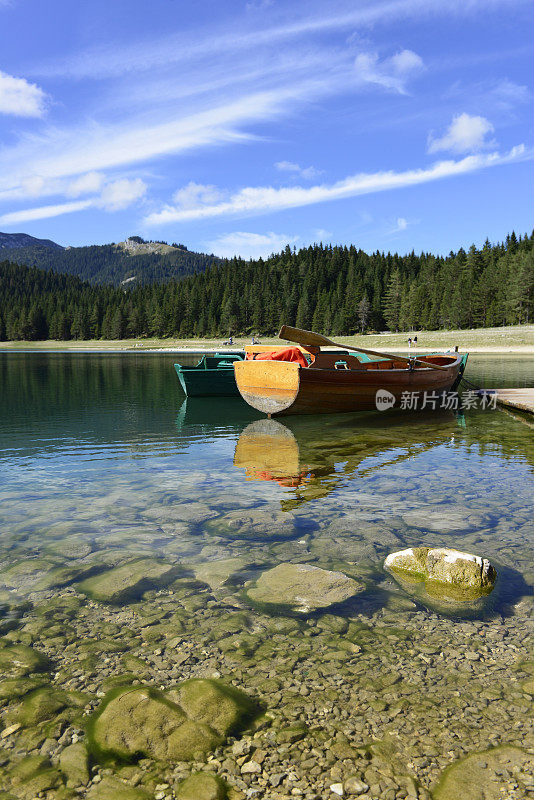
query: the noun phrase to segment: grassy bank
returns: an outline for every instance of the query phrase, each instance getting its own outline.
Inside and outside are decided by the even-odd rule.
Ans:
[[[442,350],[453,349],[457,344],[461,351],[468,351],[472,353],[513,353],[534,354],[534,324],[510,327],[486,328],[451,331],[419,331],[334,337],[336,342],[365,348],[397,352],[402,352],[408,349],[408,338],[418,336],[418,350]],[[185,348],[196,349],[213,348],[222,349],[222,339],[149,339],[66,341],[22,341],[0,342],[0,350],[14,351],[28,349],[66,351],[103,351],[112,350],[129,351],[172,350]],[[238,348],[250,343],[250,337],[235,337],[233,348]],[[261,337],[261,343],[277,345],[281,343],[277,337]]]

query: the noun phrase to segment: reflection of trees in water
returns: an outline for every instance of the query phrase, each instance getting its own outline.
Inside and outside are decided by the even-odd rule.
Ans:
[[[430,412],[426,414],[364,414],[294,417],[281,423],[277,420],[264,420],[250,424],[242,431],[235,450],[234,465],[243,469],[248,480],[271,480],[292,489],[292,496],[282,500],[282,508],[287,509],[328,495],[335,490],[349,477],[367,477],[382,469],[404,462],[442,444],[475,451],[480,455],[499,455],[505,458],[523,457],[532,465],[534,452],[532,436],[528,442],[522,425],[498,411],[488,412],[471,412],[459,418],[450,412]]]
[[[72,438],[74,442],[81,437],[102,444],[112,443],[137,444],[143,436],[173,437],[172,418],[169,414],[182,397],[175,375],[172,356],[67,354],[14,354],[0,355],[0,411],[4,420],[3,447],[32,445],[39,439]]]
[[[499,407],[495,410],[471,410],[465,414],[466,425],[454,439],[453,446],[457,448],[469,448],[482,457],[487,456],[499,456],[507,460],[522,459],[533,468],[534,464],[534,418]]]

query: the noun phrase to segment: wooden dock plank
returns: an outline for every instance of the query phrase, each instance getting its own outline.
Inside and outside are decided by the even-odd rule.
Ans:
[[[518,388],[514,389],[496,389],[497,399],[497,403],[503,406],[520,410],[529,413],[534,414],[534,388]]]

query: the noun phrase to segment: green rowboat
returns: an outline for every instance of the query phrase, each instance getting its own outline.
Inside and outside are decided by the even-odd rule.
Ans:
[[[184,392],[189,397],[216,396],[239,396],[234,374],[233,362],[244,360],[245,355],[244,350],[242,354],[231,354],[217,353],[213,355],[205,355],[195,366],[183,366],[177,363],[174,366]]]

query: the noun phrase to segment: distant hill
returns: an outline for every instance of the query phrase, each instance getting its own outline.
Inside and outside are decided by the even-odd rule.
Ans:
[[[24,248],[38,247],[53,250],[63,250],[62,246],[48,239],[39,239],[24,233],[14,233],[12,234],[0,232],[0,250],[10,250]]]
[[[137,285],[164,283],[203,271],[220,260],[214,256],[188,251],[184,245],[170,245],[164,242],[148,242],[137,236],[133,236],[118,244],[62,248],[52,242],[45,244],[48,240],[38,240],[24,234],[0,234],[0,236],[16,236],[29,239],[30,244],[10,246],[9,256],[10,262],[75,276],[92,284],[105,284],[132,288]]]

